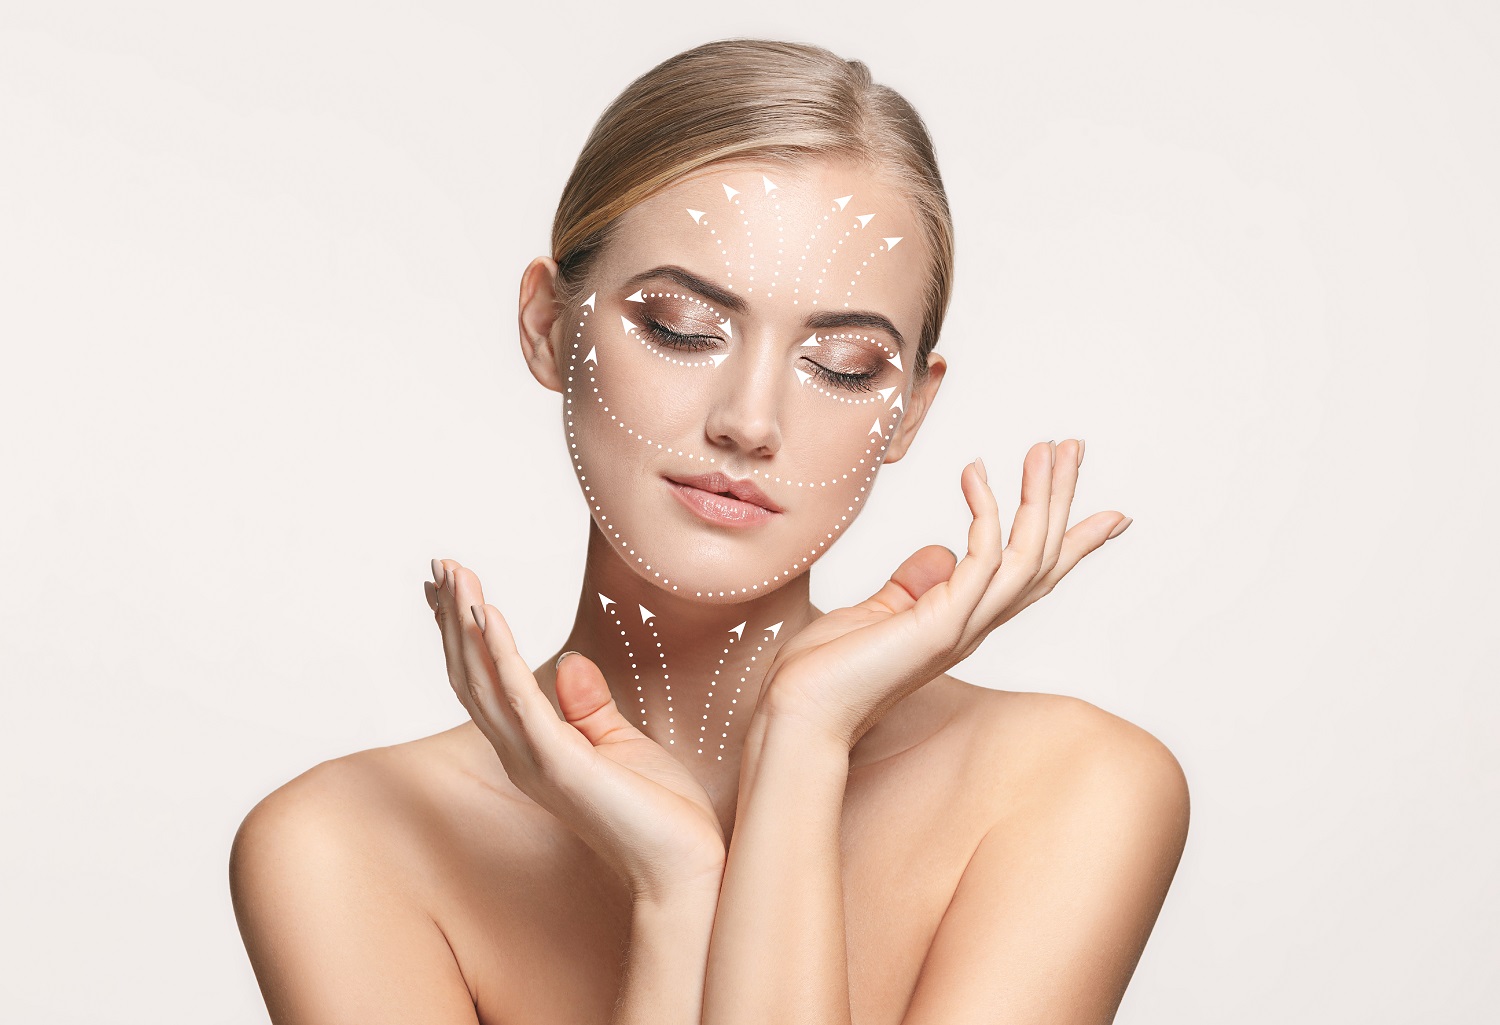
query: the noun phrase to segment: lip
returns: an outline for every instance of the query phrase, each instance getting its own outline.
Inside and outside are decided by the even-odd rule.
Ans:
[[[691,510],[703,518],[716,524],[731,526],[754,526],[764,523],[782,511],[781,507],[772,501],[748,479],[736,480],[716,471],[711,474],[671,477],[664,477],[677,497]]]

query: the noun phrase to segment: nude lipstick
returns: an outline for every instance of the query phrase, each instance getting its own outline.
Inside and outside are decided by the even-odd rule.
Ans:
[[[762,525],[781,513],[782,509],[748,479],[734,479],[720,472],[710,474],[670,476],[664,478],[677,499],[706,521],[722,526],[747,527]]]

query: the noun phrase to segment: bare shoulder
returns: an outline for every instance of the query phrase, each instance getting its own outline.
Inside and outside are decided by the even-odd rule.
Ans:
[[[472,997],[445,936],[411,882],[424,876],[413,863],[421,848],[409,839],[416,833],[413,797],[421,783],[401,754],[383,747],[335,758],[312,767],[263,797],[243,819],[231,846],[229,870],[231,897],[242,936],[273,1021],[327,1020],[351,1014],[366,1021],[422,1020],[468,1024],[475,1021]]]
[[[1122,811],[1150,812],[1154,826],[1168,835],[1185,834],[1189,813],[1189,788],[1182,767],[1170,749],[1149,731],[1086,700],[1069,695],[991,689],[949,678],[957,699],[965,705],[975,757],[984,763],[982,777],[993,782],[997,817],[1068,806],[1095,807],[1104,803]]]

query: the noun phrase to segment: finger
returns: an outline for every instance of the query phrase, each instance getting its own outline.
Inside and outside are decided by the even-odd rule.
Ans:
[[[438,611],[437,592],[434,583],[429,581],[425,581],[423,586],[426,599],[431,610],[435,613]]]
[[[447,670],[450,683],[472,716],[477,710],[469,706],[465,693],[465,671],[462,660],[462,624],[457,603],[453,591],[452,560],[434,560],[435,570],[440,579],[436,589],[438,603],[437,616]]]
[[[907,558],[876,593],[857,606],[870,611],[894,614],[910,609],[930,588],[950,579],[953,574],[957,560],[953,552],[941,545],[927,545]]]
[[[518,649],[507,621],[493,605],[474,605],[476,612],[469,617],[473,630],[466,639],[464,657],[469,679],[480,701],[497,719],[497,727],[505,731],[507,740],[528,747],[532,759],[539,762],[554,752],[557,739],[565,728]],[[482,619],[482,630],[477,624]]]
[[[961,478],[961,485],[973,517],[969,528],[966,554],[953,571],[945,587],[935,587],[931,590],[949,607],[938,610],[943,616],[958,614],[960,630],[985,591],[987,584],[1000,567],[1002,559],[1002,540],[998,503],[984,476],[977,467],[982,464],[977,461],[966,466]]]
[[[976,603],[967,631],[972,639],[986,634],[1001,611],[1024,594],[1041,570],[1049,524],[1054,466],[1054,454],[1050,443],[1042,443],[1032,447],[1023,463],[1021,499],[1003,555],[1001,568],[987,584],[982,596]]]
[[[1124,518],[1115,512],[1100,512],[1092,515],[1074,526],[1065,536],[1056,565],[1017,600],[1001,611],[1000,617],[995,625],[1007,621],[1028,606],[1051,592],[1058,582],[1086,556],[1104,545],[1113,529]]]
[[[1056,565],[1068,527],[1068,521],[1079,475],[1078,462],[1081,451],[1076,444],[1072,445],[1066,440],[1054,448],[1054,466],[1046,538],[1039,576],[1044,578]]]
[[[643,737],[643,733],[620,712],[604,676],[595,662],[577,652],[565,652],[556,667],[556,691],[560,708],[565,719],[594,746]]]

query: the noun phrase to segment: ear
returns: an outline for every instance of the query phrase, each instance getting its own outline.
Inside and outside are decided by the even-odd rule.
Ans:
[[[566,375],[562,322],[557,295],[558,265],[550,257],[535,258],[526,268],[521,279],[518,318],[521,348],[528,367],[535,378],[546,388],[561,393],[564,389]]]
[[[941,354],[932,351],[928,356],[928,369],[926,374],[916,382],[906,408],[906,414],[898,426],[883,459],[883,464],[895,463],[906,454],[936,396],[946,371],[946,361]]]

